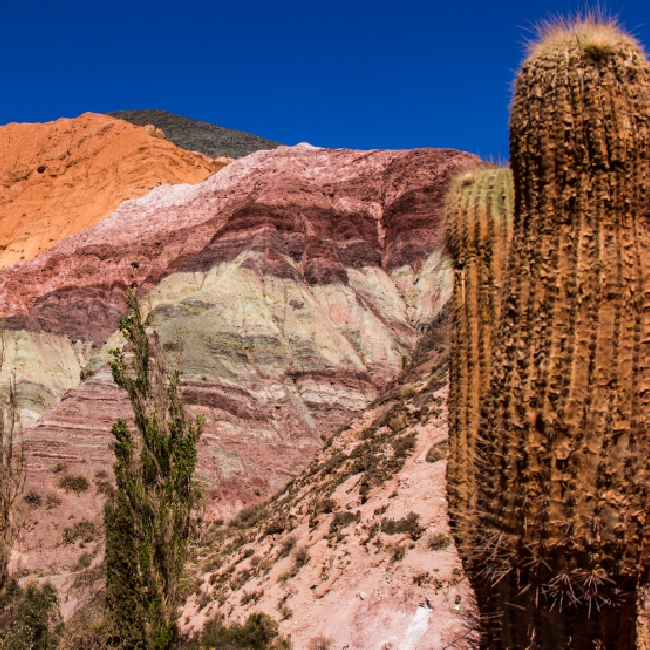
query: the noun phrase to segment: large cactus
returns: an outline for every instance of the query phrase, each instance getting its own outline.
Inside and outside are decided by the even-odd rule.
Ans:
[[[465,544],[471,539],[470,530],[476,495],[475,450],[480,417],[480,403],[489,385],[490,344],[494,327],[499,323],[502,280],[509,245],[512,237],[513,195],[512,175],[509,169],[498,169],[485,166],[465,173],[455,180],[449,191],[445,213],[446,221],[447,247],[454,261],[454,285],[452,299],[452,340],[450,360],[449,415],[449,437],[450,447],[447,467],[449,512],[456,540],[465,560],[470,559]]]
[[[476,568],[482,612],[491,621],[484,631],[485,647],[634,648],[635,591],[647,578],[650,525],[650,68],[637,43],[611,23],[591,18],[553,27],[534,45],[518,76],[510,125],[511,162],[515,186],[515,221],[500,323],[493,344],[491,385],[484,398],[476,463],[479,477],[473,564]]]

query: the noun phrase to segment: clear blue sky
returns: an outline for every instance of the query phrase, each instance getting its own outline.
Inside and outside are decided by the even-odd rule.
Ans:
[[[375,148],[454,147],[493,157],[508,155],[507,126],[511,83],[522,56],[522,44],[531,23],[550,14],[577,8],[577,0],[498,0],[494,1],[420,0],[188,0],[179,3],[167,0],[59,1],[0,0],[0,124],[74,117],[85,111],[104,112],[121,109],[158,108],[257,134],[289,144],[305,141],[324,147]],[[650,49],[650,0],[617,0],[606,5]]]

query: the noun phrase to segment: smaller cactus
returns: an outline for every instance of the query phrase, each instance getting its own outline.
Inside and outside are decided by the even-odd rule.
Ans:
[[[489,385],[490,345],[494,327],[499,324],[501,307],[501,285],[513,230],[513,182],[510,170],[484,166],[465,173],[456,179],[449,191],[445,216],[447,247],[454,261],[454,285],[452,299],[452,342],[450,362],[449,417],[448,495],[450,516],[457,543],[465,560],[470,556],[464,548],[467,541],[476,492],[475,460],[476,440],[480,418],[480,403]]]

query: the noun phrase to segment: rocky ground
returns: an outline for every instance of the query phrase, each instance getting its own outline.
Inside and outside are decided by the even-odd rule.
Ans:
[[[423,336],[410,368],[374,403],[334,435],[305,472],[267,503],[247,508],[228,523],[215,522],[197,544],[195,562],[190,569],[192,594],[183,610],[181,621],[189,634],[219,612],[228,620],[242,622],[252,611],[262,611],[281,621],[280,629],[297,648],[306,648],[317,640],[330,640],[332,648],[430,649],[474,647],[475,643],[475,603],[448,528],[445,473],[447,441],[447,325],[444,317]]]
[[[232,129],[222,127],[206,122],[192,119],[160,110],[151,109],[149,110],[126,110],[109,113],[112,117],[130,122],[135,125],[140,126],[153,125],[163,131],[168,139],[179,147],[193,151],[197,151],[211,157],[224,156],[237,159],[261,149],[273,149],[281,144],[255,135]]]

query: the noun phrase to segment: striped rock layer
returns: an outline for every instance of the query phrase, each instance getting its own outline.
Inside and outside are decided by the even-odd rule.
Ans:
[[[100,562],[102,505],[112,477],[111,423],[131,413],[127,398],[113,384],[107,364],[109,350],[123,343],[115,332],[119,316],[126,311],[125,289],[135,287],[151,324],[157,326],[169,363],[182,369],[184,394],[195,413],[205,415],[206,425],[199,447],[199,478],[205,485],[207,519],[228,517],[242,505],[274,493],[308,464],[326,437],[374,399],[398,375],[418,340],[451,295],[452,269],[443,250],[442,218],[444,198],[450,179],[477,161],[474,156],[451,150],[373,151],[322,150],[304,146],[258,152],[231,164],[199,185],[163,186],[124,204],[98,225],[66,239],[33,260],[0,272],[0,318],[4,318],[6,338],[16,341],[18,398],[26,433],[29,468],[26,488],[39,494],[42,505],[31,510],[14,553],[14,566],[42,568],[64,576],[84,551]],[[63,543],[64,531],[85,520],[94,523],[98,532],[92,542]],[[85,477],[90,487],[85,492],[64,491],[60,482],[65,475]]]

